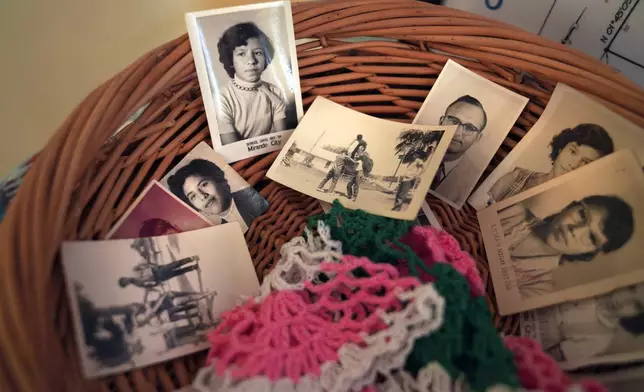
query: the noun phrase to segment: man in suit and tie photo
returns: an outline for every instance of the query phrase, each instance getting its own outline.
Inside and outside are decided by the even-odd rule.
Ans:
[[[479,141],[487,124],[487,115],[480,101],[469,95],[464,95],[457,99],[448,106],[440,119],[440,125],[456,125],[457,129],[454,136],[447,149],[447,151],[431,186],[431,190],[436,190],[441,183],[461,161],[469,148]]]

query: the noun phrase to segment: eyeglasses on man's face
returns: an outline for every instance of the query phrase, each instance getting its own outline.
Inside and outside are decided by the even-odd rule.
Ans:
[[[440,120],[440,124],[445,125],[454,125],[458,126],[462,130],[470,136],[474,136],[480,134],[480,129],[473,125],[469,123],[462,123],[461,120],[454,116],[444,115],[446,116],[441,116]]]

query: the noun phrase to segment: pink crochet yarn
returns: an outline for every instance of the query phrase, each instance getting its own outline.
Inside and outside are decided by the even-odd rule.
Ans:
[[[272,381],[287,376],[295,381],[306,374],[320,375],[320,364],[326,361],[337,360],[337,350],[347,342],[363,342],[357,332],[333,321],[331,315],[313,311],[304,292],[292,291],[273,292],[260,304],[251,301],[224,314],[221,322],[209,336],[211,347],[208,357],[218,374],[223,375],[225,370],[230,369],[233,378],[244,378],[260,375],[267,375]]]
[[[514,360],[522,387],[531,390],[535,389],[546,392],[567,392],[573,383],[570,379],[558,366],[554,359],[542,351],[540,344],[532,339],[522,337],[506,336],[504,339],[505,346],[513,353]],[[584,391],[591,392],[605,392],[606,390],[602,385],[593,380],[585,380],[578,384]]]
[[[439,231],[429,226],[414,226],[407,235],[402,238],[402,242],[411,247],[414,252],[424,261],[426,265],[430,266],[437,262],[448,263],[468,280],[473,294],[477,296],[482,296],[485,292],[485,287],[479,273],[475,262],[467,252],[461,250],[457,241],[449,234],[443,231]],[[402,275],[409,275],[408,265],[403,262],[397,266]],[[433,277],[421,270],[420,278],[424,282],[433,281]]]
[[[305,283],[306,289],[315,295],[317,300],[311,307],[317,312],[333,312],[336,318],[341,317],[338,322],[353,330],[362,330],[372,333],[385,327],[376,309],[383,311],[398,311],[403,307],[397,297],[398,292],[412,289],[420,284],[417,278],[411,277],[399,277],[399,273],[394,266],[386,264],[376,264],[367,259],[348,255],[342,258],[342,263],[322,263],[319,270],[334,278],[322,284]],[[358,268],[362,269],[368,275],[360,278],[353,277],[352,272]]]
[[[253,300],[222,315],[221,323],[208,336],[212,346],[208,356],[209,361],[220,376],[228,369],[234,379],[264,375],[275,381],[286,376],[295,382],[305,375],[320,375],[321,365],[328,361],[337,361],[339,348],[348,343],[364,344],[364,336],[387,327],[380,317],[380,312],[401,309],[402,305],[396,294],[421,285],[417,279],[410,277],[399,278],[395,268],[385,264],[373,264],[368,259],[346,256],[341,264],[328,262],[320,264],[320,269],[331,278],[326,282],[319,284],[307,282],[305,290],[271,292],[262,303],[257,303]],[[359,277],[354,277],[351,272],[358,268],[362,271]]]

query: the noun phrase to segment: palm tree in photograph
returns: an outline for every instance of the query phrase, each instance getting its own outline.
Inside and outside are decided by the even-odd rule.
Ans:
[[[395,147],[395,153],[400,161],[394,173],[394,177],[396,175],[401,164],[413,162],[417,157],[425,161],[430,157],[436,145],[444,133],[441,131],[424,131],[411,129],[402,132],[398,137],[398,142]]]

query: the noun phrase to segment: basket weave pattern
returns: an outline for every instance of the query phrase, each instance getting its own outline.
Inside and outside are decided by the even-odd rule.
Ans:
[[[188,39],[184,35],[147,54],[90,94],[67,119],[35,160],[0,228],[2,241],[0,264],[0,351],[0,389],[8,391],[73,391],[77,390],[170,391],[189,382],[202,362],[204,355],[195,355],[101,380],[88,382],[82,378],[60,263],[56,254],[63,240],[102,238],[151,179],[158,179],[198,143],[210,137]],[[448,57],[497,83],[531,99],[495,156],[486,174],[501,161],[539,118],[557,82],[564,82],[599,99],[606,106],[644,127],[644,92],[609,67],[581,53],[507,25],[461,11],[410,1],[347,0],[294,5],[295,38],[312,38],[297,49],[305,108],[320,94],[363,113],[403,122],[411,122]],[[263,276],[275,262],[280,245],[301,232],[308,216],[323,212],[315,200],[268,180],[265,175],[277,153],[234,163],[233,167],[271,203],[269,211],[254,222],[245,236],[259,277]],[[517,317],[500,318],[496,315],[483,244],[474,209],[465,206],[460,212],[429,196],[428,202],[445,228],[474,256],[487,283],[488,300],[498,328],[510,333],[517,331]],[[139,108],[150,101],[150,105],[138,119],[113,138],[114,131]],[[367,42],[346,43],[343,38],[374,36]]]

